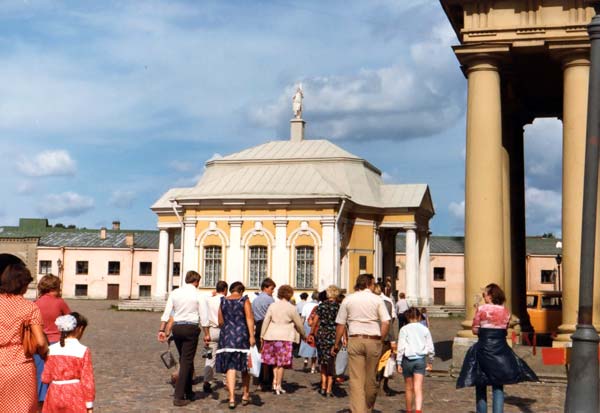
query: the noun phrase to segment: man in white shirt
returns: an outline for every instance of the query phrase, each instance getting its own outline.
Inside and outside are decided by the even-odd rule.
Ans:
[[[356,280],[355,293],[348,295],[341,304],[336,320],[336,336],[334,345],[331,351],[333,355],[338,352],[342,338],[348,328],[348,358],[350,409],[353,413],[365,413],[372,412],[377,396],[377,383],[376,378],[377,366],[382,350],[383,342],[388,334],[390,317],[382,299],[373,293],[375,286],[375,281],[372,274],[360,274]]]
[[[204,325],[205,300],[197,289],[201,278],[200,274],[194,271],[187,271],[185,279],[185,285],[170,293],[161,320],[158,336],[158,340],[162,342],[166,341],[165,327],[172,315],[174,321],[172,331],[175,343],[180,356],[179,362],[180,366],[178,378],[175,387],[173,405],[178,406],[184,406],[196,399],[192,387],[194,367],[193,363],[199,339],[200,325]]]
[[[214,376],[214,369],[220,332],[218,320],[218,314],[221,303],[221,299],[226,295],[228,286],[227,282],[221,280],[217,282],[215,292],[212,296],[206,299],[206,317],[203,324],[204,332],[204,344],[205,348],[202,356],[205,360],[204,379],[203,391],[207,393],[211,392],[211,382]]]

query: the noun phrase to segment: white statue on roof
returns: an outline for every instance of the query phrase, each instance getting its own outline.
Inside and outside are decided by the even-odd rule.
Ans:
[[[303,95],[302,84],[299,84],[293,97],[293,109],[294,115],[296,119],[301,119],[302,117],[302,113],[303,105],[302,103],[303,99]]]

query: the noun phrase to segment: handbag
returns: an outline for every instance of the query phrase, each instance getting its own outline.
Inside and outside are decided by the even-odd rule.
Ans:
[[[172,353],[170,347],[170,340],[168,343],[168,350],[160,354],[160,357],[163,363],[167,369],[171,369],[173,367],[177,365],[175,358]]]
[[[343,346],[337,354],[335,360],[335,371],[337,376],[343,375],[347,367],[348,363],[348,355],[347,348]]]
[[[31,358],[34,354],[38,352],[38,344],[31,328],[31,324],[28,322],[24,322],[21,328],[21,336],[24,353],[26,357]]]
[[[252,346],[249,351],[248,362],[248,372],[253,376],[258,378],[260,376],[261,368],[261,356],[258,350],[257,346]]]

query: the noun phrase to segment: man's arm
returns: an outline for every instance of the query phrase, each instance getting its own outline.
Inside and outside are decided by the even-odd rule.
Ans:
[[[166,341],[166,337],[165,330],[173,309],[173,304],[172,297],[173,296],[169,295],[164,311],[161,317],[161,321],[157,338],[160,343]]]
[[[387,337],[389,330],[390,324],[389,320],[387,321],[382,321],[381,324],[381,334],[382,340],[385,340]]]
[[[334,345],[331,350],[331,355],[335,356],[339,350],[342,337],[345,335],[346,329],[346,325],[344,324],[337,324],[336,327],[336,335]]]

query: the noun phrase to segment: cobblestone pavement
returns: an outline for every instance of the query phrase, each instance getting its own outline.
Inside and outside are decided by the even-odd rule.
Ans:
[[[166,383],[170,374],[159,359],[159,354],[166,349],[166,345],[156,342],[156,334],[160,317],[159,313],[137,312],[119,312],[110,307],[116,302],[100,301],[69,300],[70,307],[88,317],[90,324],[82,342],[91,348],[95,371],[97,393],[94,411],[99,413],[144,412],[189,412],[214,413],[230,411],[227,404],[227,393],[220,380],[213,395],[203,394],[201,384],[194,386],[198,400],[185,407],[172,407],[172,387]],[[262,392],[252,386],[252,404],[244,407],[238,405],[235,411],[245,413],[264,413],[284,410],[288,413],[309,411],[330,413],[342,413],[348,407],[347,383],[340,385],[335,391],[337,398],[325,399],[316,392],[319,380],[318,375],[300,371],[301,360],[297,359],[293,370],[286,371],[284,381],[289,393],[277,396],[269,392]],[[538,413],[562,413],[566,386],[563,382],[538,384],[523,384],[506,387],[506,397],[505,412]],[[474,412],[474,389],[455,390],[455,380],[442,373],[425,379],[424,412]],[[400,378],[396,376],[390,381],[390,387],[396,392],[390,398],[382,394],[377,398],[376,412],[404,412],[404,388]],[[436,320],[433,329],[434,340],[442,358],[446,357],[448,341],[457,331],[458,320]],[[196,362],[196,371],[201,372],[204,363],[198,355]],[[238,403],[242,393],[238,390]]]

